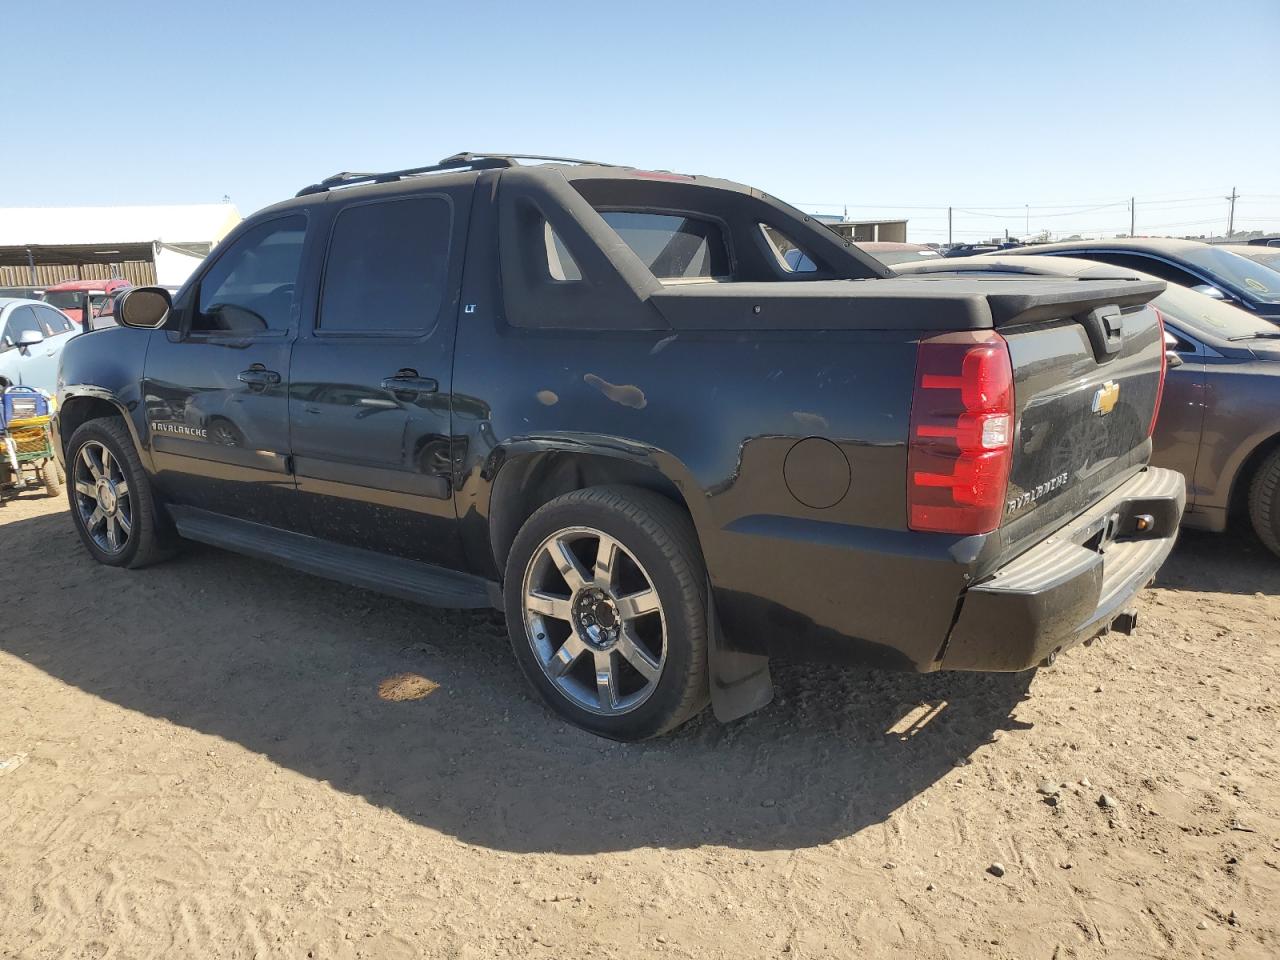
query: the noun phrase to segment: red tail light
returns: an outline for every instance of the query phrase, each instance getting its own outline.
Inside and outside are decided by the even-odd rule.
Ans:
[[[1014,423],[1014,395],[1011,362],[1006,340],[992,330],[941,335],[919,342],[915,386],[912,405],[907,470],[908,524],[911,530],[980,535],[999,527],[1011,464]]]
[[[1160,374],[1157,388],[1155,405],[1148,431],[1148,438],[1153,436],[1159,414],[1168,366],[1167,346],[1165,340],[1165,331],[1163,315],[1158,309],[1153,306],[1150,308],[1155,312],[1158,323],[1160,346]]]

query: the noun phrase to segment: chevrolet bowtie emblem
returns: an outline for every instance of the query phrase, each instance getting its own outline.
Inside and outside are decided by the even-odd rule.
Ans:
[[[1092,411],[1100,416],[1109,414],[1117,404],[1120,392],[1120,386],[1112,381],[1107,381],[1095,392],[1092,403]]]

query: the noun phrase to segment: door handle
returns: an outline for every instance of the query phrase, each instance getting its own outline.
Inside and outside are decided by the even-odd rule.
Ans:
[[[435,379],[422,377],[403,371],[397,375],[383,379],[381,383],[382,388],[393,393],[422,394],[434,393],[438,391],[438,383]]]
[[[282,381],[279,372],[268,370],[261,364],[254,364],[247,370],[240,372],[237,377],[239,381],[252,386],[262,386],[278,384]]]

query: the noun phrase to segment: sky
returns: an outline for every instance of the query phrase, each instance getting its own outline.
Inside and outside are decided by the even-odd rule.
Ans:
[[[1274,73],[1280,58],[1280,0],[1003,2],[732,2],[483,2],[219,0],[198,3],[80,0],[9,0],[3,6],[8,148],[0,154],[0,207],[214,202],[229,197],[244,215],[340,170],[385,170],[427,164],[461,150],[553,154],[723,177],[752,184],[810,212],[909,218],[909,240],[946,241],[949,205],[955,242],[1030,232],[1110,234],[1128,232],[1132,196],[1139,234],[1224,233],[1231,190],[1237,189],[1236,228],[1280,230],[1280,105]],[[36,134],[23,149],[12,149],[21,128]]]

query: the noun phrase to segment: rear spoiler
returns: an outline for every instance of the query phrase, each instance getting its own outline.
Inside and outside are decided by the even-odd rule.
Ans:
[[[1056,319],[1066,316],[1078,317],[1106,306],[1123,308],[1144,305],[1166,290],[1166,282],[1157,280],[1079,280],[1054,278],[1049,284],[1028,293],[1004,292],[989,294],[987,298],[995,327]]]
[[[855,281],[849,280],[729,283],[710,281],[665,285],[647,297],[675,330],[926,330],[933,331],[987,329],[1066,318],[1082,319],[1105,307],[1123,309],[1147,303],[1166,289],[1163,281],[1113,279],[1084,280],[1037,277],[990,279],[930,278],[924,276]]]

